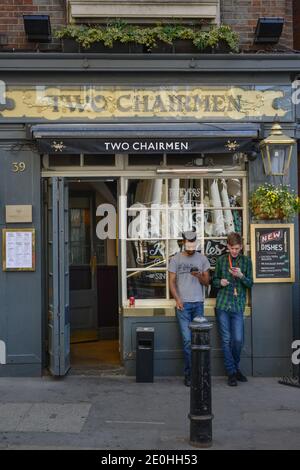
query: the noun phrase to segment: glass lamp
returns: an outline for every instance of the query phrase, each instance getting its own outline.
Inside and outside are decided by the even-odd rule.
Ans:
[[[261,141],[260,146],[263,162],[264,168],[266,175],[281,176],[287,174],[290,164],[292,154],[293,146],[296,142],[295,139],[283,134],[282,129],[279,123],[275,123],[272,127],[270,135],[265,139]]]

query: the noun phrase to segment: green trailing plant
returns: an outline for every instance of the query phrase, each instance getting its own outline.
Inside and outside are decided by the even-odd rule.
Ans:
[[[199,33],[196,33],[192,41],[193,41],[193,43],[199,50],[203,50],[208,48],[209,46],[208,42],[209,38],[209,33],[205,31],[203,32],[200,31]]]
[[[107,48],[112,48],[115,42],[140,44],[144,46],[149,50],[153,49],[160,41],[167,44],[172,45],[177,39],[186,40],[190,40],[199,50],[203,50],[209,47],[214,49],[223,42],[231,51],[238,52],[238,35],[227,25],[216,26],[208,31],[204,31],[188,26],[172,24],[160,24],[153,26],[148,26],[130,25],[122,21],[115,21],[104,26],[94,25],[68,25],[55,32],[55,37],[63,39],[73,39],[85,48],[89,48],[93,44],[99,42],[103,43]]]
[[[264,183],[266,184],[259,186],[249,197],[249,205],[255,219],[289,219],[295,216],[300,210],[300,200],[298,195],[287,185],[282,185],[276,186],[272,184]]]
[[[237,33],[233,32],[231,28],[227,25],[221,25],[221,26],[213,28],[209,31],[207,38],[207,42],[208,46],[215,47],[222,42],[228,45],[231,50],[236,51],[238,50],[237,43],[238,45],[238,37]]]

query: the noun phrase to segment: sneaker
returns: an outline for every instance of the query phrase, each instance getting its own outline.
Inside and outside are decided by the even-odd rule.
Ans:
[[[236,374],[236,379],[241,382],[248,382],[247,376],[246,378],[241,372],[241,371],[238,370]]]
[[[208,322],[206,318],[203,316],[196,316],[193,321],[195,322],[202,323],[206,323]]]
[[[191,378],[189,376],[185,376],[184,381],[184,385],[188,387],[192,386],[191,385]]]
[[[232,374],[228,376],[228,385],[231,386],[237,386],[237,378],[235,374]]]

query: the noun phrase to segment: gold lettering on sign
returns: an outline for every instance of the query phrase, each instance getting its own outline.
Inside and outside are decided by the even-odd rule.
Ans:
[[[122,88],[118,87],[84,86],[38,86],[34,88],[16,87],[11,89],[8,85],[6,93],[6,100],[7,106],[3,106],[0,116],[4,118],[42,118],[52,121],[63,119],[78,119],[86,118],[92,120],[100,118],[139,117],[178,118],[194,118],[198,120],[219,118],[231,120],[272,118],[276,116],[283,117],[291,111],[291,104],[283,109],[280,102],[284,97],[287,104],[288,102],[285,95],[287,89],[245,86],[241,87],[202,87],[192,86],[182,87],[178,86],[154,88],[150,87]]]
[[[25,162],[12,162],[12,172],[16,173],[20,172],[24,172],[26,170],[26,166]]]

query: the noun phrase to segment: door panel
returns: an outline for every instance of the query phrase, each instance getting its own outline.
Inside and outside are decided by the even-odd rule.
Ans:
[[[58,206],[57,202],[58,198],[58,178],[51,178],[48,185],[47,196],[47,208],[48,230],[47,238],[48,254],[48,339],[49,369],[53,375],[59,375],[60,366],[59,361],[59,289],[58,266],[57,259],[58,261]]]
[[[97,288],[96,275],[94,233],[95,232],[93,212],[93,195],[89,193],[80,194],[80,192],[73,192],[70,196],[70,209],[69,216],[70,238],[70,299],[71,327],[72,331],[80,329],[83,330],[97,330]]]
[[[61,348],[60,361],[60,375],[65,375],[70,367],[70,320],[69,297],[69,225],[68,188],[63,178],[59,178],[59,267],[60,271],[59,275],[60,281],[60,344]]]
[[[116,294],[118,291],[118,266],[97,266],[98,296],[98,319],[100,334],[100,339],[118,339],[119,335],[118,327],[119,327],[118,301],[118,297]]]
[[[49,179],[47,187],[47,218],[48,234],[47,232],[48,266],[47,284],[48,286],[48,339],[49,369],[52,374],[56,376],[65,375],[70,366],[70,332],[69,309],[69,275],[68,268],[69,264],[68,253],[68,189],[63,178],[54,177]]]

